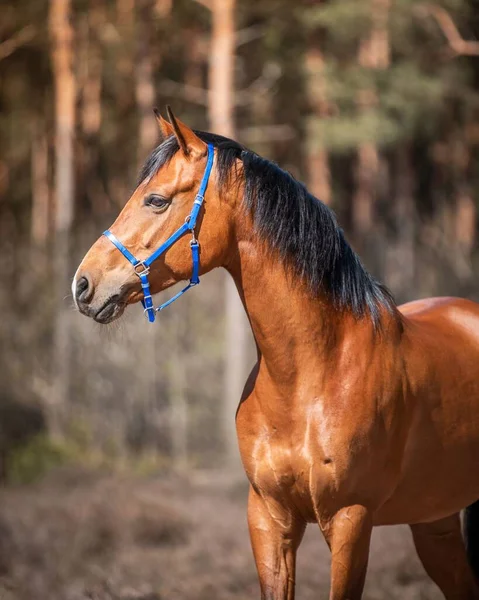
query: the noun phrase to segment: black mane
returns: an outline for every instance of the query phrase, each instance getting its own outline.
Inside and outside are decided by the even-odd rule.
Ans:
[[[305,186],[275,164],[259,156],[238,143],[218,135],[196,131],[197,136],[218,148],[217,161],[217,175],[219,187],[226,185],[238,159],[243,163],[245,185],[244,190],[244,203],[251,212],[255,226],[260,235],[268,241],[284,260],[289,262],[297,275],[305,280],[314,295],[323,290],[329,293],[338,308],[348,308],[358,317],[369,314],[375,324],[379,324],[381,306],[392,313],[395,309],[395,303],[389,291],[369,274],[345,238],[332,210],[308,192]],[[179,148],[176,137],[169,137],[149,156],[140,174],[140,182],[152,176],[175,155]]]

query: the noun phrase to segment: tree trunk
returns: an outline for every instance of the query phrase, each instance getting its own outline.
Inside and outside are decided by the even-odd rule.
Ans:
[[[455,270],[459,280],[466,281],[473,276],[470,259],[475,240],[476,214],[476,208],[470,182],[472,178],[470,172],[470,149],[466,141],[464,131],[460,129],[453,144],[452,157],[453,155],[455,197],[454,234],[454,249],[453,254],[456,258]]]
[[[212,26],[209,71],[209,115],[210,127],[213,132],[231,138],[235,138],[234,110],[235,33],[235,0],[211,0]],[[231,277],[225,279],[226,339],[224,385],[224,410],[223,421],[227,464],[235,466],[239,464],[234,418],[245,380],[247,343],[247,325],[243,307],[235,285]]]
[[[189,311],[185,310],[183,314],[178,312],[171,315],[171,319],[168,338],[170,339],[168,373],[170,408],[170,419],[171,441],[173,464],[177,470],[184,470],[188,465],[188,413],[187,390],[187,369],[186,365],[187,355],[185,351],[185,333],[187,329],[186,319]],[[187,297],[184,302],[188,302]]]
[[[61,435],[64,406],[69,397],[71,340],[69,323],[70,307],[65,305],[64,298],[68,295],[70,273],[69,264],[69,235],[73,219],[74,203],[74,143],[76,86],[73,65],[74,54],[73,50],[74,36],[70,0],[50,0],[49,26],[51,41],[55,96],[55,173],[54,196],[54,220],[55,238],[54,267],[56,306],[56,319],[54,331],[53,363],[54,383],[49,413],[51,434],[55,436]]]
[[[151,0],[140,0],[137,23],[137,58],[135,70],[135,91],[139,122],[137,153],[137,161],[138,165],[142,164],[155,145],[158,138],[158,128],[153,111],[155,104],[155,89],[153,75],[152,38],[151,31],[153,16],[153,5]]]
[[[189,42],[186,51],[187,61],[185,67],[185,73],[184,78],[187,89],[200,89],[204,87],[203,74],[203,67],[206,59],[204,45],[203,41],[204,35],[201,29],[197,27],[192,27],[188,29],[187,34]]]
[[[84,56],[84,69],[82,91],[81,116],[81,124],[83,136],[83,167],[82,174],[84,191],[89,201],[93,214],[103,214],[110,208],[110,201],[101,184],[100,169],[100,130],[102,119],[102,103],[101,99],[102,87],[103,63],[101,34],[107,18],[105,0],[91,0],[83,43],[85,47]]]
[[[138,149],[133,147],[132,140],[136,131],[135,79],[134,66],[136,56],[135,21],[135,10],[136,0],[115,0],[116,14],[116,27],[119,35],[115,50],[116,74],[114,83],[115,109],[115,117],[121,125],[116,128],[115,137],[116,147],[126,149],[110,162],[112,166],[108,186],[110,195],[118,204],[118,208],[122,208],[131,190],[131,182],[137,175]]]
[[[117,81],[117,102],[120,106],[120,112],[125,109],[131,106],[131,97],[124,85],[130,82],[133,75],[134,53],[134,46],[133,42],[134,34],[135,12],[135,0],[116,0],[116,8],[117,26],[119,33],[121,42],[119,43],[117,61],[118,76]]]
[[[75,99],[76,95],[73,62],[74,56],[73,52],[74,32],[72,27],[71,0],[51,0],[49,25],[52,42],[52,63],[54,76],[55,98],[55,193],[55,214],[54,223],[56,233],[69,232],[73,220],[74,198],[74,157]]]
[[[322,120],[328,117],[328,108],[326,98],[324,72],[324,59],[316,39],[310,42],[306,55],[306,66],[308,73],[307,85],[309,100],[313,115],[308,128],[308,142],[307,159],[309,188],[313,194],[326,204],[330,204],[332,199],[331,184],[331,178],[328,153],[323,144],[319,131]],[[315,33],[315,38],[319,34]]]
[[[214,132],[231,138],[235,138],[234,109],[234,93],[235,83],[234,79],[235,59],[235,24],[234,17],[236,0],[212,0],[211,6],[212,14],[212,26],[209,71],[209,120]]]
[[[368,234],[372,226],[374,215],[374,207],[376,196],[376,189],[377,176],[379,168],[379,155],[375,143],[362,143],[358,149],[356,172],[356,189],[353,201],[352,213],[354,230],[356,235]]]
[[[358,149],[356,172],[356,192],[353,200],[352,213],[354,230],[357,236],[368,233],[373,223],[374,215],[374,207],[377,193],[378,177],[380,170],[380,157],[375,142],[364,142]],[[390,4],[390,0],[371,0],[371,8],[373,21],[370,36],[361,43],[359,52],[358,61],[361,66],[370,69],[386,69],[390,62],[390,50],[388,28],[388,23]],[[376,89],[365,89],[359,95],[358,102],[360,109],[366,111],[373,110],[377,103]]]
[[[102,70],[103,66],[101,40],[101,31],[106,21],[105,6],[103,0],[92,0],[88,13],[88,50],[86,54],[87,64],[87,71],[83,91],[82,120],[82,128],[85,135],[89,138],[98,136],[101,124],[101,114],[102,108],[101,101],[102,79]]]
[[[173,4],[173,0],[155,0],[155,7],[154,7],[156,15],[160,18],[164,18],[168,17],[171,13],[172,8]]]
[[[404,296],[395,298],[401,302],[411,299],[410,294],[415,288],[416,263],[415,248],[415,241],[417,218],[414,200],[414,174],[411,155],[411,149],[409,144],[403,143],[396,152],[396,171],[394,190],[392,215],[395,225],[394,239],[389,239],[385,245],[386,251],[386,281],[393,291],[400,290]]]
[[[31,159],[32,183],[32,202],[31,225],[31,240],[34,248],[45,248],[48,237],[50,218],[50,190],[48,176],[48,140],[43,120],[39,119],[35,121],[32,136]]]

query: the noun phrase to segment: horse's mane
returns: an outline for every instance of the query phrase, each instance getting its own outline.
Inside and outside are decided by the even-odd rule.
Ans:
[[[261,157],[236,142],[218,135],[197,131],[197,135],[204,141],[217,147],[217,176],[220,189],[229,182],[238,160],[242,161],[244,174],[244,203],[251,213],[255,227],[261,236],[268,241],[284,260],[290,263],[297,275],[305,280],[313,295],[325,290],[338,308],[349,308],[357,317],[369,314],[375,325],[379,325],[381,307],[392,313],[396,312],[395,302],[389,290],[370,275],[345,238],[332,210],[308,192],[305,186],[272,162]],[[179,148],[176,138],[171,136],[152,152],[140,173],[139,182],[144,181],[152,176],[175,155]]]

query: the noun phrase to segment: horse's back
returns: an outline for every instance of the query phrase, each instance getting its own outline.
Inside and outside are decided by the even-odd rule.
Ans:
[[[479,304],[470,300],[452,297],[436,297],[410,302],[399,307],[399,311],[404,317],[411,340],[419,344],[431,342],[437,347],[438,342],[445,340],[452,344],[450,350],[457,346],[457,350],[467,350],[468,345],[471,344],[471,350],[479,352]],[[447,348],[443,349],[447,354]]]
[[[409,303],[398,308],[404,318],[403,356],[408,366],[409,382],[414,393],[423,394],[432,401],[451,402],[455,397],[454,406],[459,408],[461,398],[467,396],[474,406],[476,412],[479,416],[479,304],[469,300],[459,298],[446,297],[442,298],[430,298]]]
[[[399,306],[400,313],[405,316],[412,319],[423,316],[424,317],[435,314],[456,310],[474,313],[479,317],[479,304],[467,299],[455,297],[432,297],[423,299],[412,301]]]

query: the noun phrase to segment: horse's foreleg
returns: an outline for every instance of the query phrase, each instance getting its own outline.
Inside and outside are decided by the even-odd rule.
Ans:
[[[332,561],[331,566],[331,581],[330,600],[357,600],[361,598],[364,585],[369,554],[370,539],[372,530],[372,518],[370,512],[363,506],[356,505],[343,508],[337,512],[329,522],[327,527],[321,527],[331,550]]]
[[[302,539],[306,524],[273,500],[265,500],[250,487],[248,506],[248,521],[252,546],[260,583],[262,600],[294,600],[296,551]]]
[[[479,591],[468,563],[464,544],[461,533],[459,513],[443,519],[429,523],[412,525],[411,528],[417,552],[427,573],[440,588],[447,600],[474,600],[479,598]]]

